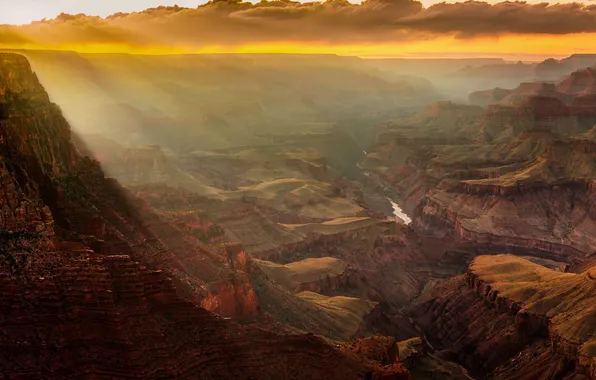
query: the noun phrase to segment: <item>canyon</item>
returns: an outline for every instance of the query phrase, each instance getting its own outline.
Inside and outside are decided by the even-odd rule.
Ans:
[[[92,377],[97,378],[242,378],[387,378],[400,379],[408,376],[396,355],[382,363],[357,352],[336,350],[321,338],[306,334],[277,335],[253,324],[239,324],[215,314],[252,315],[257,309],[255,292],[250,282],[247,255],[234,245],[225,245],[219,250],[182,231],[159,216],[115,181],[105,177],[98,162],[79,154],[71,139],[71,131],[59,108],[53,104],[23,55],[0,54],[0,64],[2,193],[1,213],[2,239],[2,318],[0,330],[4,352],[0,371],[4,376],[26,378]]]
[[[596,379],[594,308],[596,149],[596,95],[590,57],[571,57],[549,72],[544,64],[510,67],[506,70],[534,70],[557,83],[517,81],[515,86],[471,92],[468,105],[440,99],[427,82],[392,74],[394,62],[363,62],[336,57],[318,57],[309,63],[294,57],[138,56],[35,51],[0,54],[0,309],[0,343],[8,354],[0,360],[0,374],[10,378],[73,378],[436,379]],[[276,77],[268,72],[279,63],[287,64]],[[220,86],[199,108],[195,103]],[[213,77],[190,74],[199,67]],[[225,80],[222,66],[237,74]]]
[[[582,379],[595,378],[591,349],[593,309],[589,301],[595,294],[591,278],[594,250],[594,226],[592,182],[594,178],[593,113],[596,109],[593,90],[593,67],[576,70],[555,83],[523,83],[511,91],[500,88],[471,93],[469,105],[440,102],[385,126],[360,166],[396,190],[402,206],[412,217],[411,228],[424,240],[439,241],[470,267],[449,279],[430,280],[418,297],[408,304],[404,312],[439,357],[461,364],[476,379]]]

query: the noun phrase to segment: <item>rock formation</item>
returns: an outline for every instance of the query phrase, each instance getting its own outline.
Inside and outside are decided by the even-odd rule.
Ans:
[[[431,337],[434,348],[447,350],[476,375],[499,379],[519,377],[532,378],[555,378],[567,376],[594,378],[594,354],[591,349],[593,337],[593,311],[594,283],[589,271],[581,274],[563,273],[551,270],[522,258],[505,255],[477,257],[466,275],[449,280],[434,290],[437,297],[415,308],[413,313],[419,326],[426,335]]]
[[[545,146],[543,152],[535,158],[510,171],[479,179],[464,179],[449,187],[445,185],[429,192],[418,207],[415,224],[418,229],[431,234],[441,231],[464,241],[491,245],[514,250],[521,248],[537,251],[557,259],[577,264],[592,255],[594,244],[592,207],[593,203],[591,185],[595,172],[591,157],[595,148],[591,141],[583,139],[552,140]]]
[[[561,80],[550,82],[524,82],[515,88],[510,90],[499,88],[495,88],[491,90],[484,90],[472,92],[469,97],[470,103],[476,105],[484,107],[491,105],[499,104],[505,106],[518,106],[522,104],[527,97],[545,97],[557,99],[569,104],[577,97],[596,94],[596,70],[592,67],[587,67],[572,72]]]
[[[0,54],[0,96],[2,107],[0,126],[0,167],[2,199],[0,203],[0,295],[0,335],[4,353],[0,367],[2,377],[40,378],[90,377],[95,378],[153,378],[162,377],[216,379],[240,378],[303,379],[334,378],[341,379],[380,376],[386,372],[380,365],[351,354],[341,353],[313,335],[279,336],[253,327],[238,325],[201,308],[197,304],[225,314],[250,315],[259,307],[249,278],[250,272],[244,251],[230,246],[217,251],[159,217],[115,182],[105,178],[98,163],[80,155],[72,143],[70,130],[58,107],[52,104],[22,55]]]
[[[501,88],[495,88],[491,90],[481,90],[473,92],[469,95],[469,100],[470,104],[482,107],[486,107],[493,104],[497,104],[501,102],[505,97],[511,94],[512,90],[505,89]]]
[[[557,98],[532,95],[524,97],[517,106],[491,105],[473,122],[469,123],[475,130],[475,139],[468,142],[437,141],[435,133],[421,134],[416,145],[411,140],[400,137],[408,128],[397,126],[379,137],[379,143],[366,157],[363,166],[397,189],[407,211],[413,216],[413,228],[419,233],[454,241],[481,251],[496,251],[519,252],[527,250],[557,261],[579,264],[592,255],[594,248],[591,183],[596,173],[591,157],[593,150],[591,133],[595,104],[588,94],[577,97],[568,104]],[[520,87],[530,91],[533,87],[528,84]]]
[[[551,83],[521,83],[517,88],[513,90],[499,101],[499,104],[506,106],[511,106],[513,107],[522,105],[526,99],[532,97],[549,98],[563,100],[563,94],[559,92],[555,84]]]
[[[384,380],[394,380],[409,379],[409,374],[405,368],[400,363],[399,349],[397,341],[393,338],[383,337],[376,337],[372,338],[366,338],[355,341],[348,345],[342,347],[342,351],[356,353],[374,362],[379,363],[384,367],[386,372],[384,374],[373,377],[373,379]]]
[[[564,79],[557,85],[557,89],[564,94],[575,96],[588,95],[596,95],[596,70],[593,68],[586,68],[574,72]]]

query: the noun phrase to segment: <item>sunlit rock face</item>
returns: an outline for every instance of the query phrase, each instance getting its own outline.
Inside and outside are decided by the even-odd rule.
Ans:
[[[474,375],[500,379],[504,379],[523,375],[529,378],[554,378],[562,376],[585,378],[594,378],[594,360],[592,327],[593,308],[582,306],[584,302],[589,304],[594,296],[594,283],[589,272],[574,274],[552,270],[522,258],[506,255],[480,256],[472,263],[467,274],[445,282],[435,289],[435,297],[424,304],[417,306],[413,312],[417,317],[418,324],[428,336],[433,336],[436,349],[449,351],[468,367]]]

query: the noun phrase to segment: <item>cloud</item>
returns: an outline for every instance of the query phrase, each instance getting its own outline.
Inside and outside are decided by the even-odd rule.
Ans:
[[[484,2],[470,1],[463,3],[442,3],[434,5],[420,13],[399,20],[399,25],[412,29],[430,31],[437,33],[458,33],[468,35],[487,35],[507,33],[522,34],[566,34],[596,31],[596,6],[588,6],[578,3],[555,4],[551,5],[547,3],[533,4],[522,2],[503,2],[492,5]]]
[[[477,1],[458,3],[442,3],[426,8],[417,0],[368,0],[358,5],[342,0],[302,3],[285,0],[263,1],[255,4],[231,0],[218,0],[195,8],[161,7],[133,13],[118,13],[104,19],[83,14],[75,15],[63,14],[52,20],[44,20],[23,26],[0,26],[0,45],[12,45],[19,46],[33,43],[44,46],[92,44],[120,44],[133,47],[156,46],[196,48],[215,45],[230,46],[254,43],[284,43],[288,42],[330,44],[379,43],[432,39],[439,36],[451,35],[461,38],[510,34],[551,34],[556,35],[587,32],[596,32],[596,5],[584,5],[579,3],[557,4],[530,4],[523,2],[506,2],[495,4]]]

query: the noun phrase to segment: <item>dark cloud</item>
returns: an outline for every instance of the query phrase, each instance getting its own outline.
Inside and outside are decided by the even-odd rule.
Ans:
[[[562,4],[530,4],[523,2],[505,2],[492,5],[484,2],[443,3],[424,8],[420,2],[413,0],[368,0],[358,5],[343,0],[303,3],[284,0],[265,1],[255,4],[226,0],[211,2],[193,9],[177,7],[161,7],[129,14],[119,13],[104,19],[85,15],[61,15],[52,20],[45,20],[20,27],[0,26],[0,45],[24,44],[32,41],[49,47],[54,45],[96,43],[115,43],[137,46],[201,47],[211,45],[234,45],[251,43],[300,42],[324,43],[393,42],[433,38],[437,36],[453,35],[462,38],[479,35],[524,34],[564,34],[596,31],[596,6],[576,3]]]
[[[412,29],[430,31],[437,33],[460,33],[469,35],[510,33],[523,34],[566,34],[596,31],[596,6],[592,5],[588,6],[578,3],[557,4],[549,5],[548,3],[530,4],[523,2],[503,2],[492,5],[484,2],[469,1],[464,3],[443,3],[437,4],[419,13],[399,20],[399,25]]]

